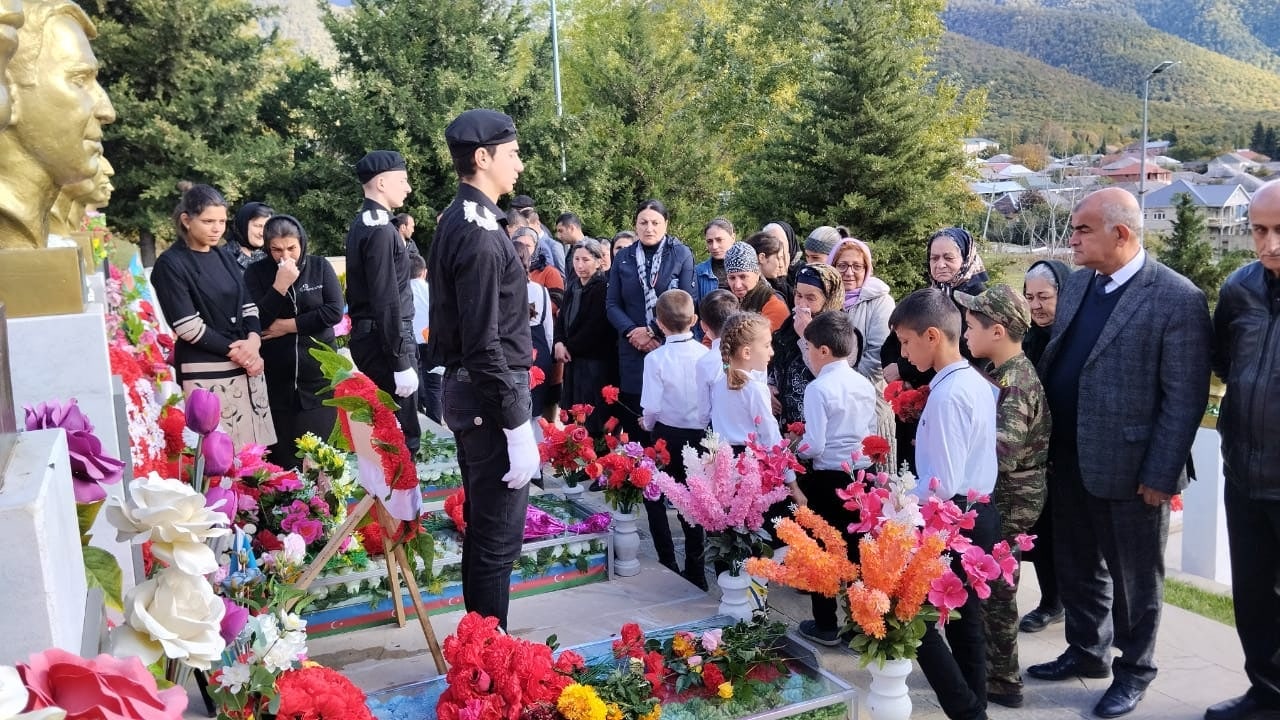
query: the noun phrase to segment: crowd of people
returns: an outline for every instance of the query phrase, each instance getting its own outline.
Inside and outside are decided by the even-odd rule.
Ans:
[[[684,477],[680,448],[697,444],[709,429],[735,448],[778,442],[788,424],[805,423],[800,453],[808,471],[790,480],[790,503],[808,505],[839,528],[851,520],[836,492],[850,482],[847,463],[863,438],[875,434],[893,440],[888,465],[906,464],[923,480],[920,491],[965,503],[982,495],[969,540],[982,548],[1031,533],[1040,604],[1020,619],[1013,587],[996,588],[984,601],[971,589],[959,619],[926,634],[918,659],[949,718],[984,718],[988,701],[1016,708],[1024,703],[1016,637],[1065,620],[1068,648],[1058,659],[1026,669],[1041,680],[1115,676],[1093,712],[1111,718],[1133,711],[1155,675],[1154,646],[1160,615],[1170,498],[1185,487],[1189,452],[1207,395],[1214,331],[1203,292],[1150,257],[1141,244],[1138,203],[1124,190],[1104,189],[1087,196],[1072,213],[1074,272],[1057,260],[1038,261],[1026,271],[1022,289],[990,284],[975,239],[961,227],[940,229],[921,240],[924,288],[892,289],[876,275],[872,247],[839,226],[819,226],[800,239],[788,223],[774,220],[744,238],[727,218],[713,218],[702,229],[706,260],[669,232],[667,207],[653,199],[637,206],[633,227],[598,241],[587,235],[579,215],[562,211],[548,229],[531,198],[520,194],[500,210],[523,169],[510,117],[478,109],[461,114],[445,133],[460,183],[424,260],[412,242],[413,218],[392,215],[411,191],[403,157],[392,151],[371,151],[356,168],[366,198],[348,233],[346,295],[325,258],[307,254],[307,235],[297,220],[254,202],[239,209],[224,247],[227,204],[213,187],[188,188],[174,215],[179,242],[157,259],[153,279],[162,308],[178,336],[174,360],[182,385],[206,387],[223,396],[224,420],[237,441],[269,444],[273,463],[296,465],[293,442],[303,431],[326,432],[334,422],[309,346],[331,344],[345,304],[352,321],[351,352],[358,366],[404,406],[398,416],[412,452],[418,447],[418,410],[454,431],[467,495],[463,579],[466,608],[507,620],[510,566],[518,552],[528,482],[539,475],[535,419],[584,402],[596,408],[584,425],[598,437],[613,416],[635,441],[667,441],[674,478]],[[1276,469],[1248,424],[1258,412],[1229,391],[1223,417],[1238,615],[1254,690],[1207,713],[1210,720],[1250,717],[1256,709],[1280,708],[1276,619]],[[1238,328],[1257,328],[1255,304],[1276,313],[1280,218],[1262,233],[1278,252],[1247,268],[1227,282],[1218,311],[1215,370],[1234,381],[1256,383],[1270,365]],[[703,531],[682,521],[686,565],[679,567],[665,503],[645,502],[658,560],[706,590]],[[799,633],[826,646],[843,642],[835,602],[817,596]],[[931,390],[916,420],[897,418],[884,396],[888,383]],[[1255,197],[1255,211],[1280,213],[1280,184]],[[547,380],[530,390],[529,367],[541,367]],[[1250,533],[1267,533],[1267,550],[1259,554]],[[620,389],[616,405],[601,402],[608,386]]]

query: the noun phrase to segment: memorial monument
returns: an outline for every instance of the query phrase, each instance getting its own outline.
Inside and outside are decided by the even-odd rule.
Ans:
[[[0,132],[0,203],[0,294],[12,317],[58,314],[83,311],[83,288],[77,251],[73,248],[47,248],[50,211],[63,187],[94,179],[101,169],[103,126],[115,121],[115,110],[97,79],[98,62],[88,41],[98,33],[83,9],[69,0],[46,0],[17,3],[12,0],[1,0],[0,17],[6,26],[0,37],[0,60],[5,60],[5,113],[9,122]],[[19,25],[14,11],[20,7],[23,14],[14,50],[12,28]]]

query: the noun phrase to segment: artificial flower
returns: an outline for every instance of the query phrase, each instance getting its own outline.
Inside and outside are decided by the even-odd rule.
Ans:
[[[53,648],[30,657],[28,663],[17,667],[31,693],[30,709],[53,708],[65,709],[67,720],[176,720],[182,716],[187,704],[186,688],[175,687],[162,691],[158,689],[155,678],[136,657],[119,658],[104,654],[92,659],[86,659],[59,649]]]
[[[232,469],[235,458],[234,443],[228,434],[220,430],[216,430],[206,435],[201,446],[201,452],[204,459],[204,476],[209,477],[225,475]]]
[[[217,678],[217,684],[232,693],[239,693],[243,687],[249,685],[251,678],[251,669],[248,664],[237,662],[227,666],[223,667]]]
[[[178,480],[162,478],[157,473],[135,480],[129,484],[130,501],[111,500],[107,508],[107,519],[116,527],[120,541],[136,538],[152,541],[153,556],[187,574],[201,575],[213,572],[218,568],[217,557],[205,541],[228,534],[229,529],[218,526],[226,522],[223,514],[205,507],[205,498],[188,485]]]
[[[602,388],[601,393],[605,403],[611,405],[617,403],[619,399],[620,391],[616,386],[609,385]]]
[[[701,642],[702,646],[707,652],[714,653],[722,645],[723,632],[723,628],[716,628],[704,632],[701,637]]]
[[[886,463],[891,449],[888,440],[883,437],[876,435],[869,435],[864,438],[861,443],[862,453],[871,459],[872,462],[882,465]]]
[[[148,665],[163,657],[179,660],[196,669],[208,670],[212,662],[217,661],[226,645],[221,634],[221,623],[226,611],[223,599],[214,594],[211,584],[202,576],[190,575],[170,567],[128,591],[124,598],[124,624],[116,628],[111,635],[112,653],[124,656],[138,656]]]
[[[702,678],[704,686],[710,688],[716,688],[725,682],[725,677],[721,669],[713,663],[705,663],[702,667]]]
[[[17,668],[10,666],[0,666],[0,720],[63,720],[67,714],[62,708],[51,707],[44,708],[27,713],[23,712],[29,702],[31,694],[24,683]]]
[[[954,573],[948,572],[931,582],[931,587],[928,597],[931,604],[936,607],[944,618],[953,610],[964,605],[967,600],[968,595],[961,580]]]
[[[301,563],[305,560],[306,546],[309,544],[303,536],[296,533],[287,533],[279,538],[282,545],[281,551],[285,560],[292,563]]]
[[[556,703],[557,708],[567,720],[605,720],[607,713],[607,708],[592,686],[573,683],[563,689]]]
[[[194,388],[187,396],[185,403],[186,426],[200,436],[206,436],[218,429],[221,416],[221,407],[220,400],[217,395],[210,391],[202,388]]]
[[[225,519],[225,524],[229,525],[235,518],[238,507],[238,494],[230,487],[225,486],[222,482],[212,484],[205,493],[206,507],[222,515]]]
[[[660,704],[655,704],[650,710],[639,718],[639,720],[660,720],[662,713]]]
[[[249,610],[243,606],[226,597],[221,597],[224,604],[224,614],[220,622],[220,634],[227,646],[233,643],[245,626],[249,618]]]
[[[317,665],[285,672],[276,680],[280,701],[277,718],[312,718],[327,720],[373,720],[373,716],[367,707],[364,693],[342,674],[330,668]]]
[[[102,442],[94,433],[93,427],[74,398],[65,406],[55,402],[24,406],[26,431],[59,428],[65,430],[67,441],[76,503],[89,503],[106,499],[106,492],[101,485],[118,483],[122,476],[124,462],[105,453]]]
[[[717,695],[723,699],[731,699],[734,693],[732,684],[728,682],[722,682],[717,687]]]
[[[1034,542],[1038,536],[1034,535],[1029,535],[1025,533],[1020,533],[1015,538],[1018,548],[1022,552],[1027,552],[1034,548]]]
[[[695,653],[694,635],[686,631],[679,631],[674,636],[672,642],[672,650],[679,658],[688,658]]]

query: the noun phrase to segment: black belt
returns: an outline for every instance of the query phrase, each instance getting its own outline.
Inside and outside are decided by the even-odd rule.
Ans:
[[[467,368],[446,368],[444,374],[444,378],[463,383],[472,383],[472,377]],[[528,381],[528,370],[522,371],[518,370],[511,373],[515,379],[517,385],[522,383],[527,385]]]

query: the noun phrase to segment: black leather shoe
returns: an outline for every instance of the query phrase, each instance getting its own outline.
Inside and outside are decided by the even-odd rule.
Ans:
[[[1265,706],[1246,694],[1214,705],[1207,709],[1204,716],[1206,720],[1280,720],[1280,709]]]
[[[1065,612],[1062,607],[1052,610],[1037,607],[1022,618],[1019,624],[1019,631],[1026,633],[1035,633],[1044,630],[1048,625],[1064,621]]]
[[[1110,686],[1094,708],[1094,714],[1103,718],[1113,718],[1122,716],[1133,711],[1145,694],[1145,689],[1123,680],[1116,680]]]
[[[1022,693],[1016,691],[1007,693],[1003,693],[988,691],[987,696],[988,702],[1010,708],[1019,708],[1023,706],[1024,702],[1024,697]]]
[[[1083,659],[1072,652],[1067,652],[1050,662],[1034,665],[1027,668],[1027,674],[1031,677],[1042,680],[1059,681],[1076,677],[1095,678],[1105,678],[1110,676],[1110,668],[1105,664],[1092,659]]]

